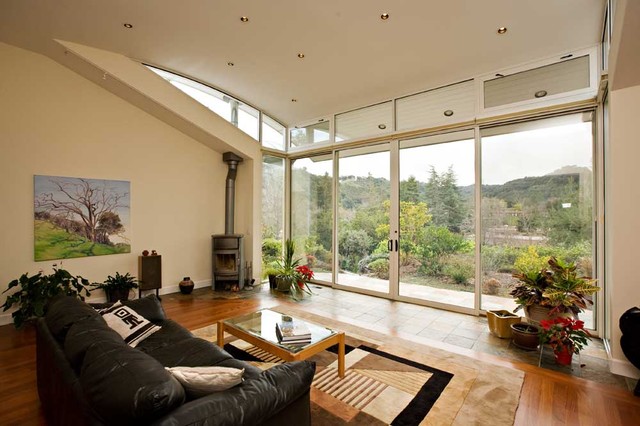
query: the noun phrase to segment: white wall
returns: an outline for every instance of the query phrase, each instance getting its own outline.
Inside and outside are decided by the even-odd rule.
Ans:
[[[607,229],[606,236],[608,241],[607,252],[607,271],[611,311],[611,334],[612,353],[611,368],[613,372],[633,377],[640,377],[640,372],[629,363],[621,350],[619,342],[621,334],[618,324],[620,316],[628,309],[634,306],[640,306],[640,273],[638,267],[640,243],[640,186],[638,182],[638,169],[640,165],[640,142],[638,122],[640,115],[640,85],[615,91],[610,92],[610,138],[606,161],[606,182],[607,202],[606,219]]]
[[[163,287],[175,286],[185,274],[204,285],[211,277],[210,234],[224,232],[224,183],[227,170],[220,154],[207,147],[44,56],[0,43],[0,198],[4,201],[0,213],[0,290],[4,290],[9,281],[26,272],[32,274],[41,269],[49,272],[54,261],[36,263],[33,259],[33,176],[37,174],[123,180],[131,181],[131,231],[132,253],[125,254],[63,260],[64,267],[74,274],[80,274],[92,281],[103,281],[108,274],[129,272],[137,276],[137,256],[145,249],[156,249],[163,257]],[[252,165],[243,164],[248,173],[243,177],[240,170],[238,186],[251,192]],[[251,229],[251,215],[239,214],[235,222],[239,232]]]

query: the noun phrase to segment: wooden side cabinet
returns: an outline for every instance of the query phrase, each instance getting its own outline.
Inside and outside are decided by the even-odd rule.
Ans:
[[[147,256],[139,256],[139,263],[138,261],[139,269],[139,298],[142,291],[151,290],[156,290],[156,295],[159,295],[159,290],[162,285],[162,262],[161,255],[151,255]]]

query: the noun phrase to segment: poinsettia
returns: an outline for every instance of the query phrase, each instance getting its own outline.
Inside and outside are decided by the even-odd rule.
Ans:
[[[304,288],[305,283],[310,281],[314,277],[314,273],[308,266],[304,265],[300,265],[295,268],[295,269],[298,274],[299,274],[298,285],[300,288]]]
[[[588,331],[584,329],[584,322],[573,318],[558,317],[552,320],[541,320],[540,324],[543,330],[540,334],[540,343],[549,343],[555,352],[561,351],[566,347],[570,349],[574,353],[578,354],[587,343],[591,336]]]

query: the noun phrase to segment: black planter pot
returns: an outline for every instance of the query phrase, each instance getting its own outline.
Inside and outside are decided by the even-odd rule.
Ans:
[[[130,291],[130,289],[114,289],[110,290],[105,290],[107,297],[108,302],[113,303],[114,303],[120,300],[128,300]]]
[[[268,275],[268,279],[270,287],[270,289],[275,289],[277,285],[276,280],[276,275]]]
[[[524,323],[517,323],[511,325],[513,341],[514,345],[522,349],[531,351],[537,349],[539,344],[539,338],[540,328],[536,325]]]

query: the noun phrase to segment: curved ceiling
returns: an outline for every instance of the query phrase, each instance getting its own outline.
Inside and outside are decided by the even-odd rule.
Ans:
[[[437,1],[413,0],[384,1],[380,0],[244,0],[191,0],[187,1],[155,0],[3,0],[0,6],[0,41],[47,54],[53,39],[67,40],[115,52],[199,79],[242,99],[289,125],[463,79],[494,70],[596,44],[600,39],[605,0],[546,0],[526,1],[504,0],[459,0]],[[505,35],[497,35],[497,27],[508,27]],[[389,13],[389,20],[380,19],[381,13]],[[248,16],[249,22],[241,22],[240,16]]]

